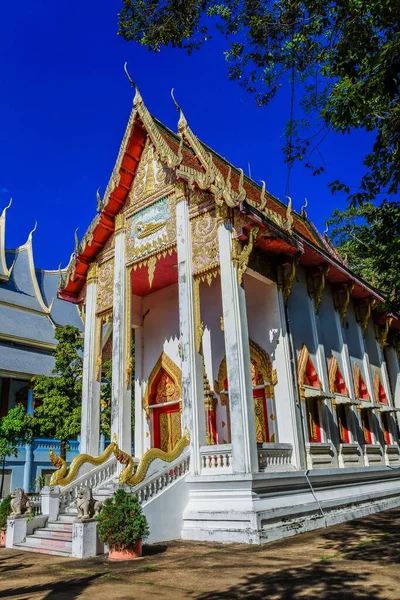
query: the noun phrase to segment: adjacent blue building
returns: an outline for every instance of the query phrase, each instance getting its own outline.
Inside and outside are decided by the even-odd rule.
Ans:
[[[29,235],[26,243],[16,249],[10,250],[5,248],[6,230],[6,213],[10,205],[3,210],[0,219],[0,419],[17,403],[22,403],[29,413],[33,413],[34,399],[30,383],[34,375],[50,375],[54,366],[54,359],[52,355],[57,343],[54,337],[55,327],[68,324],[84,329],[78,306],[57,299],[57,292],[60,272],[38,269],[34,265],[32,242],[33,230]],[[37,486],[34,481],[39,475],[48,476],[54,468],[49,459],[49,450],[52,446],[56,452],[60,445],[56,440],[42,439],[35,439],[33,445],[21,448],[17,457],[7,460],[3,496],[16,487],[22,487],[27,491],[34,491]],[[67,457],[68,462],[79,452],[79,441],[71,441]]]

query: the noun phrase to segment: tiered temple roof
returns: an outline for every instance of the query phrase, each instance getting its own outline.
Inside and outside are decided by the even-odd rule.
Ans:
[[[48,271],[35,268],[32,244],[33,231],[30,233],[25,244],[13,250],[9,250],[5,248],[6,228],[6,213],[9,206],[4,209],[0,220],[0,370],[3,375],[17,374],[23,376],[39,374],[51,374],[54,364],[54,359],[51,354],[57,344],[54,336],[55,326],[69,324],[83,328],[80,316],[76,307],[57,299],[57,292],[60,275],[59,271]]]
[[[116,163],[103,199],[98,206],[98,212],[80,244],[76,248],[59,293],[61,298],[80,303],[89,265],[103,248],[114,230],[115,216],[126,203],[141,157],[147,136],[152,141],[158,159],[173,172],[175,177],[193,187],[210,191],[216,198],[224,200],[228,206],[235,207],[262,228],[274,233],[263,241],[262,250],[273,257],[297,257],[300,263],[311,270],[323,268],[329,264],[327,279],[331,284],[346,286],[352,281],[352,297],[362,302],[372,298],[380,304],[384,299],[381,293],[366,281],[350,271],[327,237],[319,233],[303,209],[300,214],[292,210],[291,201],[286,205],[265,189],[265,183],[261,186],[197,138],[190,128],[180,107],[176,105],[180,113],[178,133],[174,133],[149,113],[137,88],[134,103]],[[400,329],[400,321],[395,316],[391,328]]]

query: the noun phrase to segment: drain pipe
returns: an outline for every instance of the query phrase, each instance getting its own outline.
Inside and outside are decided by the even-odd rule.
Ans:
[[[306,443],[303,411],[302,410],[297,377],[297,364],[295,356],[295,351],[288,308],[285,302],[283,301],[286,326],[289,344],[289,356],[292,376],[292,380],[296,402],[297,411],[300,416],[300,420],[296,419],[297,428],[302,443],[300,447],[300,469],[306,469]]]
[[[322,506],[317,497],[315,493],[310,480],[308,476],[309,470],[307,469],[304,474],[310,488],[310,490],[319,508],[321,515],[322,516],[324,520],[324,524],[326,528],[328,527],[327,522],[326,516],[323,510]]]

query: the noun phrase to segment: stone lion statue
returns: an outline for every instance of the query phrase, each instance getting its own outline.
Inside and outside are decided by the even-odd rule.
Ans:
[[[92,491],[90,487],[81,487],[78,492],[78,497],[75,502],[78,510],[77,522],[84,522],[96,517],[99,514],[102,507],[102,502],[95,500],[92,495]]]
[[[16,488],[11,494],[11,512],[9,516],[11,518],[17,518],[31,515],[34,504],[27,496],[22,488]]]

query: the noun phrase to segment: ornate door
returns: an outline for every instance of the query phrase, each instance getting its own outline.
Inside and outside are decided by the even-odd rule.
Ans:
[[[171,452],[181,437],[181,415],[179,405],[178,406],[164,410],[160,409],[156,411],[156,418],[158,418],[158,426],[159,432],[158,447],[165,452]]]

